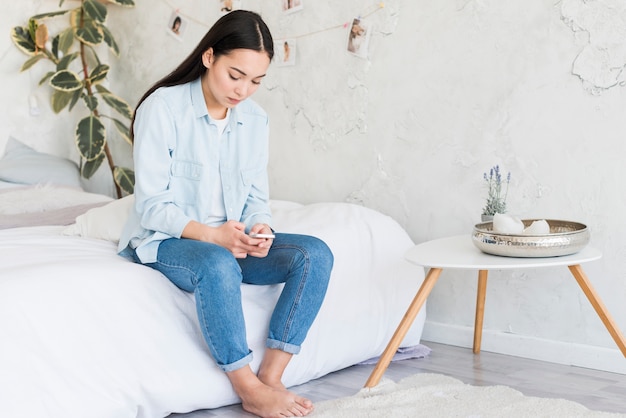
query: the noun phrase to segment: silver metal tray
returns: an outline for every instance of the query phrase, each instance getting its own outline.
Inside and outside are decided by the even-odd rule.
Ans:
[[[493,225],[492,221],[476,224],[473,230],[472,237],[473,244],[482,251],[488,254],[511,257],[550,257],[574,254],[582,249],[589,243],[590,233],[586,225],[576,222],[546,219],[550,229],[550,234],[533,235],[521,234],[507,234],[493,232]],[[535,219],[521,220],[527,228]]]

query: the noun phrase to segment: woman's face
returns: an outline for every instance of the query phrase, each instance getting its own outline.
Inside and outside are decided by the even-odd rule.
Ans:
[[[215,118],[225,118],[226,111],[252,95],[258,88],[270,64],[270,60],[266,52],[246,49],[235,49],[226,55],[222,55],[217,58],[213,55],[213,50],[209,49],[203,55],[203,62],[207,70],[202,79],[203,90],[210,115]]]

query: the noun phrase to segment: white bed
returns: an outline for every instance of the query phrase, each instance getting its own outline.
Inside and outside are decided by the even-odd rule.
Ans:
[[[116,242],[129,198],[114,201],[105,196],[87,193],[77,188],[47,185],[0,188],[0,257],[0,408],[3,416],[15,418],[107,418],[164,417],[171,413],[218,407],[239,402],[224,374],[215,366],[203,342],[196,318],[193,296],[180,291],[159,273],[145,266],[132,264],[116,254]],[[301,350],[286,370],[284,381],[287,386],[297,385],[376,356],[381,353],[424,277],[424,270],[405,262],[402,254],[413,245],[407,233],[390,217],[364,207],[342,203],[300,204],[282,201],[271,201],[276,231],[312,234],[326,241],[334,253],[335,263],[326,300]],[[242,286],[249,344],[255,355],[253,369],[261,359],[269,315],[280,289],[276,287]],[[422,310],[402,346],[419,345],[426,314]],[[88,209],[73,225],[65,226]]]

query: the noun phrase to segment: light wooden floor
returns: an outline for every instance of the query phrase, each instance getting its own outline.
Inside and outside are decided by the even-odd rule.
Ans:
[[[419,373],[438,373],[448,375],[470,384],[483,386],[492,385],[505,385],[516,389],[529,396],[569,399],[580,403],[593,410],[626,413],[626,375],[562,365],[485,352],[474,355],[471,349],[445,345],[423,341],[422,343],[433,350],[427,358],[397,361],[391,364],[384,377],[397,381],[405,377]],[[314,402],[352,395],[362,388],[374,366],[370,365],[361,365],[348,368],[296,387],[290,389],[295,392],[309,398]],[[172,414],[169,418],[254,417],[241,409],[240,405],[234,405],[216,409],[199,411],[186,414]]]

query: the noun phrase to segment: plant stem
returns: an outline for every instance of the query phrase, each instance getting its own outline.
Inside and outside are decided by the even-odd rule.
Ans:
[[[85,44],[79,40],[80,48],[80,56],[82,65],[82,69],[85,82],[85,88],[89,97],[93,97],[93,92],[91,84],[89,80],[89,71],[85,56]],[[115,180],[114,172],[115,166],[113,163],[113,158],[108,145],[108,141],[105,140],[104,147],[104,151],[111,173],[116,192],[118,198],[122,198],[122,192],[120,187]],[[84,21],[83,12],[81,12],[80,26],[83,27]],[[92,112],[95,117],[100,117],[98,110],[94,109]],[[84,0],[81,0],[81,4],[83,4]]]

